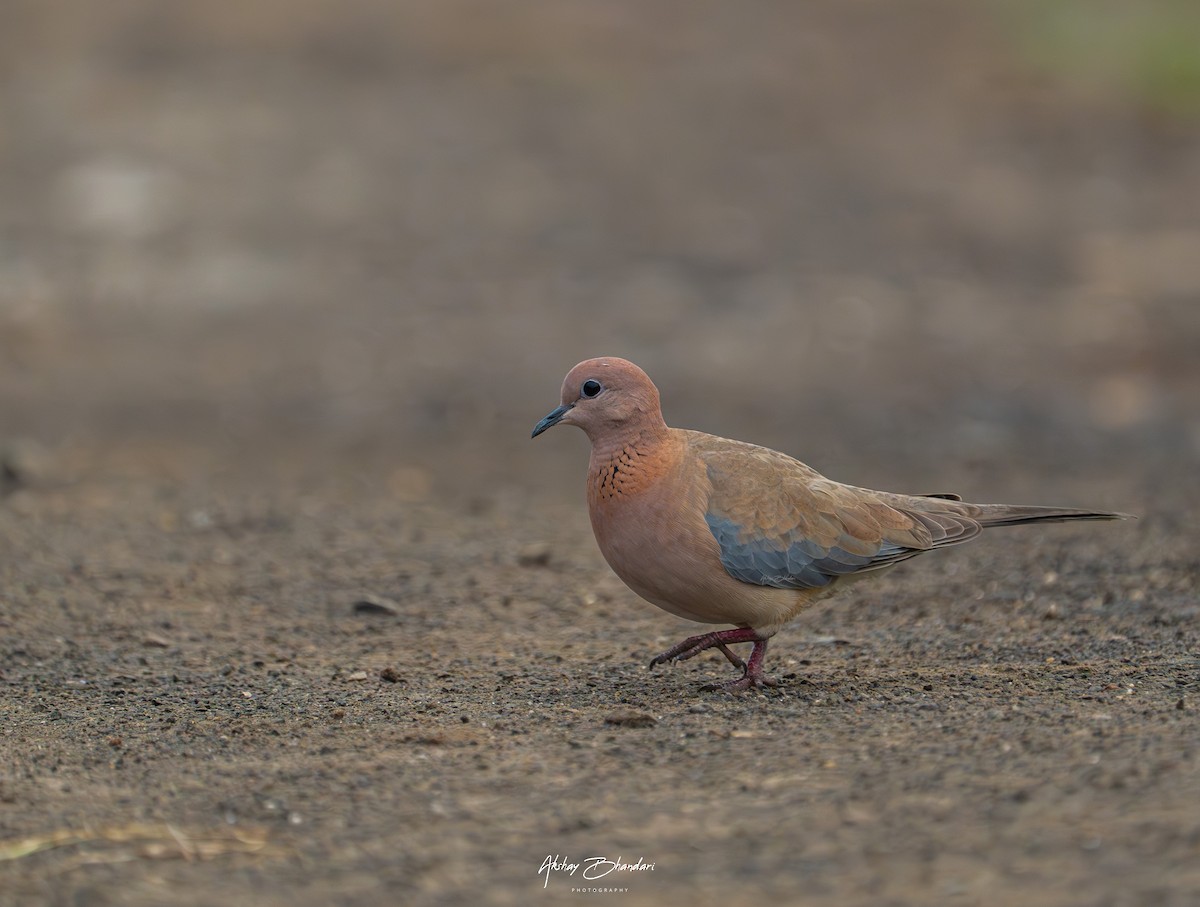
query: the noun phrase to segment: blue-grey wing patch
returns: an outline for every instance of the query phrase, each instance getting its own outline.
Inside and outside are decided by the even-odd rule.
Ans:
[[[791,536],[775,539],[746,534],[733,520],[710,513],[706,514],[707,523],[720,548],[720,559],[727,572],[736,579],[750,584],[792,589],[821,588],[840,576],[867,570],[879,569],[918,554],[921,550],[882,541],[872,554],[856,554],[835,545],[826,548],[809,538]]]

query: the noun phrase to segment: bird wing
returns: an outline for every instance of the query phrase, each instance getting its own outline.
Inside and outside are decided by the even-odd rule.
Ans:
[[[885,568],[930,549],[966,541],[981,532],[979,523],[963,514],[941,510],[941,506],[925,507],[923,501],[846,485],[826,479],[810,467],[777,451],[704,435],[693,442],[693,449],[704,467],[710,488],[704,517],[719,547],[721,562],[729,574],[742,582],[779,588],[810,589],[825,586],[842,576]],[[928,501],[929,505],[941,505],[944,501]]]

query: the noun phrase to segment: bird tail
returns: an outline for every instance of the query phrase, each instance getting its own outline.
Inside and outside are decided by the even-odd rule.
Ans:
[[[970,516],[981,525],[986,527],[1058,522],[1116,520],[1133,519],[1133,515],[1125,513],[1041,506],[995,504],[972,504]]]

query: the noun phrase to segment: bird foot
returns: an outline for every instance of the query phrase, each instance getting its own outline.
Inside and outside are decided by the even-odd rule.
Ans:
[[[761,673],[753,674],[747,670],[742,677],[731,681],[709,683],[699,688],[705,692],[718,692],[741,693],[751,689],[776,688],[780,686],[780,682],[774,677]]]
[[[702,691],[719,691],[738,693],[754,688],[779,687],[779,681],[763,673],[762,666],[768,641],[751,628],[737,628],[693,636],[654,657],[649,664],[650,669],[667,662],[687,660],[710,648],[717,648],[736,667],[744,671],[741,677],[730,681],[708,684],[702,687]],[[728,643],[753,642],[754,646],[749,661],[745,661],[730,650]]]
[[[718,648],[734,666],[742,669],[746,669],[746,663],[728,648],[728,643],[747,642],[759,642],[758,634],[750,628],[738,628],[729,630],[717,631],[690,637],[656,656],[650,661],[649,668],[674,661],[681,661],[689,659],[710,648]]]
[[[716,647],[722,652],[730,663],[736,668],[746,670],[746,663],[743,659],[733,652],[723,643],[719,643]]]

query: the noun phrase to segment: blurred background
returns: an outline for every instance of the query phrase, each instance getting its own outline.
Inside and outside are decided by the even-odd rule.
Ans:
[[[261,0],[252,3],[12,0],[0,25],[0,439],[7,481],[114,468],[196,478],[222,470],[282,475],[361,472],[399,496],[480,495],[501,486],[579,495],[583,439],[527,441],[531,425],[556,403],[561,376],[580,358],[621,354],[646,367],[663,391],[668,421],[780,447],[847,481],[928,490],[949,473],[978,498],[1019,491],[1024,470],[1069,480],[1083,459],[1125,483],[1106,504],[1126,506],[1174,467],[1191,469],[1200,447],[1200,8],[1190,0],[696,2]]]
[[[763,903],[1197,904],[1197,644],[1200,424],[1200,4],[1195,0],[248,0],[3,0],[0,4],[0,800],[0,904],[525,904],[544,855],[618,854],[661,861],[627,905]],[[894,490],[1132,511],[1138,522],[1010,534],[896,573],[852,604],[815,610],[771,650],[789,688],[780,699],[695,700],[693,689],[722,669],[711,659],[649,675],[648,657],[695,629],[638,602],[600,560],[582,504],[586,438],[566,428],[529,441],[572,364],[595,355],[627,356],[657,380],[669,422],[782,448],[839,480]],[[190,845],[258,827],[270,849],[206,863]],[[131,850],[129,822],[171,822],[162,847]],[[115,829],[109,840],[55,848],[82,829]]]

